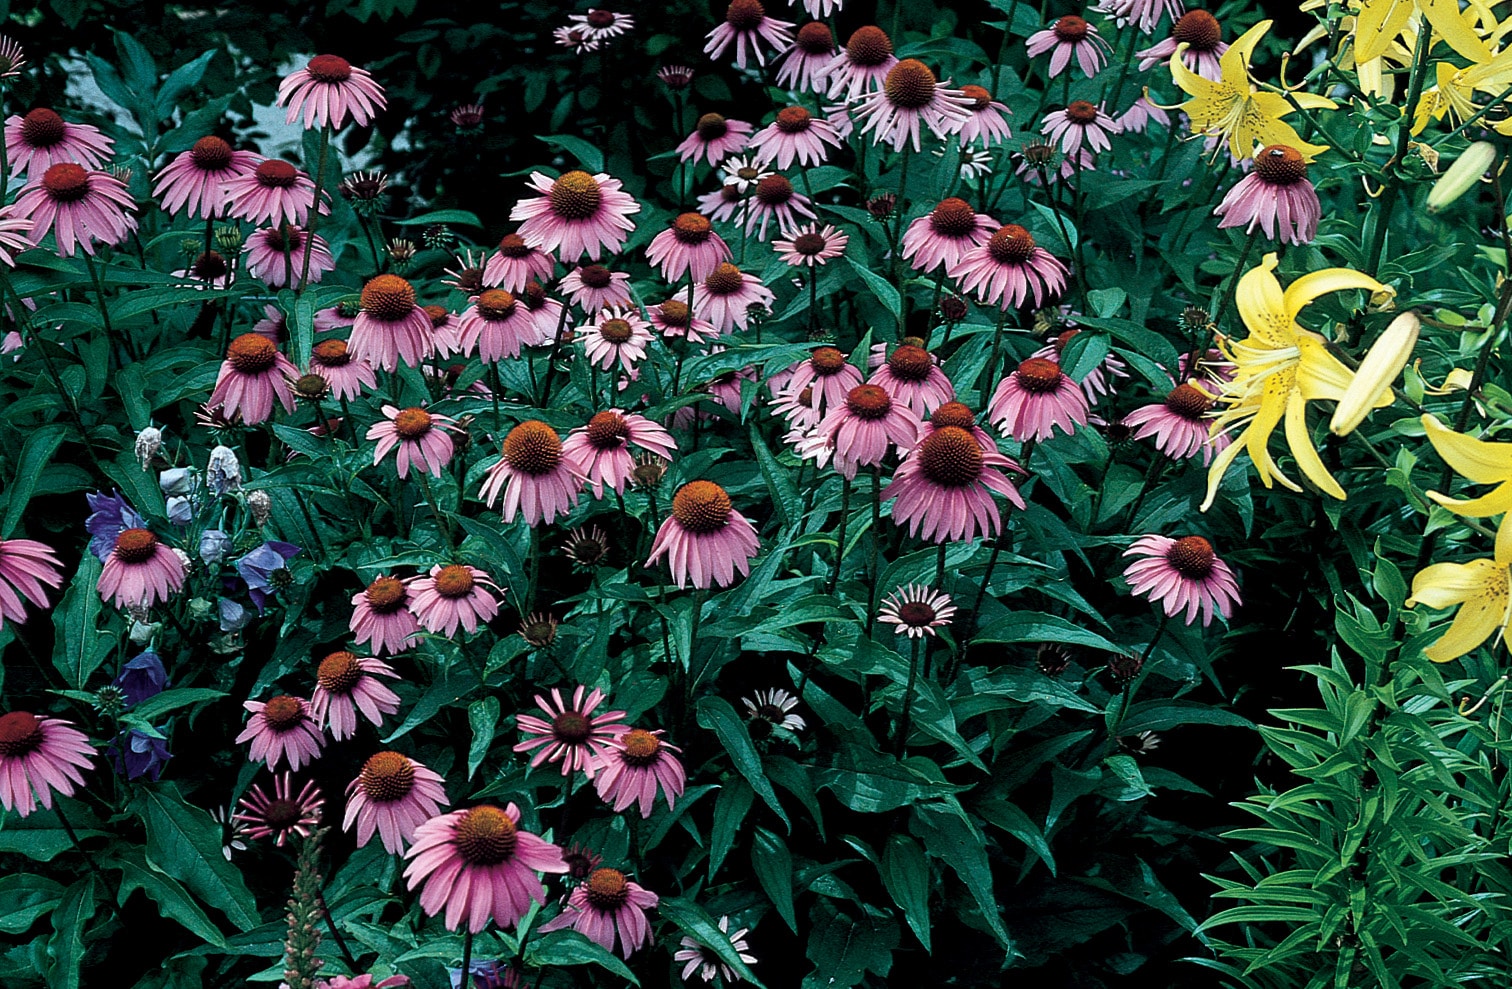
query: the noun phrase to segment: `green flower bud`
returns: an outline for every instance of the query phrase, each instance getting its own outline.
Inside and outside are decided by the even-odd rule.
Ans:
[[[1427,198],[1427,208],[1430,213],[1437,213],[1457,200],[1478,183],[1484,174],[1497,162],[1496,148],[1489,142],[1479,141],[1471,144],[1437,180]]]

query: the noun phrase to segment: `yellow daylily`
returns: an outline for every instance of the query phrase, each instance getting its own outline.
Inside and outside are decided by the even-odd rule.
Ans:
[[[1415,11],[1420,11],[1435,33],[1460,55],[1475,62],[1489,62],[1493,53],[1477,31],[1476,24],[1479,19],[1474,7],[1465,13],[1461,12],[1458,0],[1362,0],[1355,18],[1354,46],[1357,63],[1369,61],[1380,56],[1407,27]]]
[[[1242,430],[1211,465],[1203,511],[1211,506],[1222,478],[1242,450],[1248,452],[1263,484],[1269,488],[1275,480],[1294,491],[1303,489],[1282,473],[1267,451],[1270,434],[1284,421],[1286,441],[1303,474],[1319,488],[1336,498],[1345,499],[1345,493],[1324,466],[1311,438],[1306,421],[1306,402],[1319,399],[1341,401],[1355,374],[1327,351],[1324,338],[1297,325],[1296,318],[1303,308],[1325,293],[1350,289],[1379,291],[1385,287],[1369,276],[1346,268],[1325,269],[1300,277],[1284,290],[1274,274],[1278,256],[1272,252],[1239,280],[1236,291],[1236,307],[1250,335],[1242,341],[1223,341],[1223,348],[1235,365],[1235,375],[1218,399],[1227,406],[1213,423],[1215,436],[1241,426]],[[1395,397],[1388,388],[1373,401],[1371,408],[1386,407]]]
[[[1448,662],[1474,650],[1495,632],[1498,644],[1505,640],[1508,623],[1512,618],[1512,558],[1499,547],[1493,559],[1480,558],[1464,563],[1440,563],[1429,566],[1414,576],[1411,596],[1405,603],[1410,607],[1420,604],[1437,609],[1446,609],[1459,604],[1459,610],[1446,633],[1423,652],[1433,662]]]
[[[1482,109],[1473,101],[1476,91],[1497,97],[1512,84],[1512,49],[1462,68],[1444,60],[1435,65],[1435,86],[1423,93],[1414,112],[1413,135],[1419,134],[1431,120],[1441,119],[1447,113],[1456,124],[1473,116]]]
[[[1323,97],[1301,92],[1292,93],[1289,98],[1276,93],[1259,91],[1251,82],[1248,71],[1249,61],[1255,47],[1273,22],[1267,19],[1257,24],[1235,41],[1220,59],[1221,79],[1217,82],[1206,79],[1187,69],[1182,60],[1185,44],[1179,45],[1170,61],[1173,81],[1192,98],[1179,106],[1190,118],[1193,132],[1225,137],[1233,157],[1240,160],[1252,156],[1257,145],[1283,144],[1297,149],[1309,161],[1328,147],[1304,142],[1294,128],[1280,119],[1298,108],[1334,108],[1336,103]]]
[[[1512,559],[1512,443],[1489,442],[1459,433],[1442,424],[1436,417],[1426,414],[1421,417],[1427,437],[1440,457],[1460,476],[1475,484],[1496,484],[1495,488],[1486,494],[1470,499],[1456,499],[1434,491],[1425,492],[1428,497],[1456,516],[1475,518],[1503,515],[1496,537],[1497,553]]]

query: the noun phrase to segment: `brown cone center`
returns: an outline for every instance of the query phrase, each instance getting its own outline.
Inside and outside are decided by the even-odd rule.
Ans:
[[[553,736],[559,741],[569,744],[578,744],[583,742],[591,736],[591,721],[582,713],[569,710],[557,715],[552,721]]]
[[[633,767],[643,767],[649,765],[657,759],[661,746],[660,740],[650,732],[642,729],[633,729],[620,737],[623,761]]]
[[[1029,358],[1021,363],[1016,373],[1020,384],[1026,391],[1041,393],[1053,391],[1059,387],[1063,373],[1057,363],[1045,358]]]
[[[543,475],[555,470],[561,461],[562,445],[558,433],[548,425],[535,419],[517,424],[506,437],[503,446],[503,455],[510,467],[519,472],[534,476]]]
[[[465,812],[454,827],[454,844],[461,856],[468,865],[479,866],[499,865],[513,857],[518,839],[518,828],[504,811],[497,807],[485,805],[473,808]]]
[[[811,55],[831,54],[834,50],[833,35],[827,26],[821,22],[814,21],[806,24],[799,30],[796,36],[796,45],[803,53]]]
[[[433,421],[431,415],[421,408],[411,407],[397,413],[394,419],[395,430],[401,439],[409,441],[417,440],[426,435],[433,427]]]
[[[59,163],[51,166],[44,172],[42,180],[43,187],[54,201],[67,203],[82,200],[89,192],[89,174],[82,166],[72,163]]]
[[[358,659],[353,653],[346,651],[339,651],[330,654],[321,661],[317,670],[317,681],[320,686],[332,694],[344,695],[348,694],[358,685],[364,673]]]
[[[1074,124],[1085,126],[1092,124],[1098,117],[1097,107],[1089,101],[1078,100],[1070,102],[1065,111],[1068,119]]]
[[[225,169],[233,159],[233,150],[227,141],[212,135],[198,139],[190,150],[190,158],[197,168],[204,171],[219,171]]]
[[[852,65],[863,68],[881,66],[893,53],[893,46],[889,36],[877,26],[869,25],[857,29],[850,37],[846,46],[847,56]]]
[[[300,699],[287,695],[279,695],[268,701],[262,712],[266,723],[271,730],[277,733],[287,732],[297,727],[304,719],[304,704]]]
[[[659,308],[663,322],[669,326],[685,328],[691,324],[691,311],[686,303],[675,300],[669,300],[662,303]]]
[[[914,59],[904,59],[889,70],[884,83],[884,89],[890,103],[901,109],[916,110],[929,106],[934,99],[937,80],[934,73],[923,63]]]
[[[724,137],[729,131],[727,120],[723,115],[711,112],[701,115],[696,122],[696,130],[699,137],[706,142],[711,142]]]
[[[328,340],[315,345],[312,349],[312,356],[315,362],[323,367],[332,368],[347,366],[351,360],[346,341],[342,340]]]
[[[522,237],[515,232],[504,236],[499,242],[498,249],[501,255],[513,259],[521,259],[529,256],[531,250]]]
[[[952,426],[935,429],[919,446],[920,470],[930,481],[945,487],[962,487],[974,482],[981,475],[984,460],[981,448],[968,430]]]
[[[612,283],[612,274],[604,265],[590,264],[579,269],[579,275],[582,282],[585,286],[595,289],[603,289],[609,287]]]
[[[971,110],[978,112],[988,109],[993,100],[990,92],[984,87],[969,84],[961,87],[961,92],[972,101]]]
[[[793,198],[794,189],[791,183],[786,177],[779,175],[768,175],[757,181],[755,189],[755,198],[762,204],[773,207],[779,207],[786,204]]]
[[[977,213],[965,200],[955,197],[950,197],[940,202],[930,213],[930,227],[935,233],[952,238],[962,238],[972,233],[977,227]]]
[[[594,415],[587,424],[587,436],[591,444],[597,449],[611,449],[623,446],[631,434],[625,417],[614,411],[603,411]]]
[[[550,205],[557,216],[567,220],[584,220],[596,215],[602,202],[602,192],[593,176],[581,170],[573,170],[564,174],[553,183],[548,195]]]
[[[270,341],[259,333],[246,333],[231,342],[227,350],[227,360],[237,372],[247,375],[264,374],[276,365],[277,347]]]
[[[36,715],[23,711],[13,711],[0,717],[0,756],[11,758],[23,756],[39,748],[44,741],[41,720]]]
[[[908,381],[920,382],[927,379],[934,367],[931,355],[925,349],[912,345],[898,346],[888,360],[889,366],[895,377]]]
[[[365,597],[370,609],[377,614],[391,614],[400,610],[407,601],[407,591],[402,581],[392,576],[380,576],[371,583],[365,592]]]
[[[790,106],[778,112],[775,122],[779,131],[789,134],[800,133],[809,130],[812,125],[812,116],[808,110],[800,106]]]
[[[150,531],[144,528],[132,528],[122,531],[116,538],[114,549],[114,556],[123,563],[138,564],[148,561],[155,555],[158,544],[157,537]]]
[[[1034,239],[1027,229],[1014,223],[1002,227],[993,234],[987,245],[988,254],[1000,264],[1023,264],[1034,256],[1036,244]]]
[[[748,32],[757,29],[765,18],[764,6],[757,0],[732,0],[727,10],[726,20],[729,25],[738,31]]]
[[[591,906],[601,911],[613,911],[624,905],[628,901],[629,895],[628,881],[622,872],[610,868],[598,868],[590,876],[586,884],[587,898]]]
[[[672,229],[677,240],[685,244],[696,245],[705,243],[709,238],[712,232],[712,223],[701,214],[689,212],[680,214],[673,223]]]
[[[1195,421],[1201,420],[1214,406],[1214,400],[1197,387],[1184,383],[1175,387],[1165,399],[1165,406],[1173,413],[1185,419]]]
[[[827,377],[840,373],[847,364],[845,355],[838,349],[831,347],[821,347],[814,352],[810,360],[811,365],[815,374],[821,377]]]
[[[308,64],[307,69],[311,76],[321,83],[332,84],[346,82],[352,74],[352,67],[346,59],[334,55],[324,54],[315,56]]]
[[[902,604],[898,609],[898,615],[905,625],[915,628],[930,628],[937,616],[935,610],[925,602],[919,601],[909,601]]]
[[[406,279],[390,274],[380,274],[369,281],[363,288],[361,294],[361,306],[364,312],[384,322],[397,322],[408,316],[416,305],[416,294],[414,288]]]
[[[1287,145],[1270,145],[1263,148],[1255,157],[1253,165],[1255,174],[1270,185],[1288,186],[1304,180],[1307,173],[1307,164],[1298,150]]]
[[[1054,24],[1053,31],[1059,41],[1065,43],[1075,43],[1084,40],[1088,35],[1090,27],[1087,21],[1080,16],[1072,15],[1067,15],[1059,18]]]
[[[970,431],[976,424],[975,417],[969,407],[960,402],[947,402],[938,407],[931,416],[931,424],[937,429],[947,427],[954,427]]]
[[[795,253],[810,257],[819,255],[824,251],[827,245],[827,241],[821,234],[811,232],[798,235],[793,242]]]
[[[291,163],[278,159],[270,159],[258,165],[255,173],[258,183],[267,188],[290,188],[295,185],[297,178],[297,170]]]
[[[511,293],[501,289],[490,289],[482,293],[477,302],[477,312],[485,321],[503,321],[512,315],[517,305],[517,301]]]
[[[732,511],[732,502],[725,490],[717,484],[704,480],[697,480],[687,484],[678,490],[673,499],[673,514],[683,529],[696,534],[705,534],[719,531],[728,524]]]
[[[49,108],[38,107],[25,114],[21,124],[21,135],[23,142],[32,147],[43,148],[52,146],[62,141],[66,135],[66,124],[58,114]]]
[[[744,286],[744,279],[741,270],[729,262],[723,262],[705,279],[705,286],[708,292],[715,295],[728,295],[739,291]]]
[[[892,400],[886,391],[877,385],[864,384],[852,388],[846,398],[847,409],[855,416],[866,421],[876,421],[885,418],[891,410]]]
[[[1198,9],[1187,12],[1176,23],[1172,32],[1173,39],[1179,43],[1186,43],[1194,50],[1207,52],[1215,50],[1222,38],[1221,26],[1215,17],[1207,11]]]
[[[433,578],[435,590],[444,598],[452,599],[465,597],[471,593],[475,585],[475,579],[470,569],[464,565],[453,564],[442,568]]]
[[[398,752],[384,751],[371,756],[364,765],[359,776],[359,785],[369,799],[379,802],[391,802],[400,800],[409,795],[413,788],[415,779],[415,768],[411,760]]]

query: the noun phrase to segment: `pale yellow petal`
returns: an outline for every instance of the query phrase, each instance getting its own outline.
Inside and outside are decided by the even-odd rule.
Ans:
[[[1211,99],[1219,95],[1224,90],[1223,86],[1193,72],[1183,63],[1182,54],[1190,45],[1183,43],[1178,45],[1169,62],[1173,80],[1179,88],[1197,100]]]
[[[1270,19],[1256,24],[1233,42],[1228,50],[1220,59],[1220,65],[1223,82],[1244,91],[1249,89],[1248,68],[1255,47],[1273,23]]]
[[[1497,532],[1494,552],[1496,565],[1507,568],[1512,562],[1512,511],[1507,511],[1504,515]],[[1512,507],[1512,496],[1509,496],[1509,507]]]
[[[1456,473],[1473,482],[1482,484],[1499,483],[1512,480],[1512,443],[1493,443],[1466,436],[1445,426],[1434,416],[1426,414],[1421,419],[1427,436],[1437,453]]]
[[[1209,469],[1206,494],[1199,510],[1205,512],[1210,508],[1215,498],[1223,477],[1243,449],[1242,445],[1238,442],[1234,442],[1220,452],[1211,465]]]
[[[1268,447],[1271,434],[1284,417],[1293,392],[1291,374],[1277,373],[1268,379],[1255,416],[1250,425],[1236,443],[1242,442],[1248,451],[1261,482],[1269,489],[1274,479],[1290,490],[1301,492],[1301,487],[1285,475],[1274,461]]]
[[[1328,352],[1321,337],[1306,331],[1298,331],[1297,336],[1297,345],[1301,355],[1297,376],[1297,389],[1306,400],[1324,399],[1338,402],[1342,400],[1355,379],[1355,373]],[[1379,402],[1374,407],[1381,407]]]
[[[1469,499],[1456,499],[1434,491],[1425,492],[1428,497],[1455,515],[1473,518],[1482,518],[1505,513],[1512,512],[1512,484],[1502,483],[1485,495]]]
[[[1277,254],[1269,253],[1264,256],[1262,263],[1246,272],[1240,279],[1236,289],[1236,306],[1243,322],[1252,334],[1271,346],[1282,347],[1292,345],[1291,317],[1286,313],[1284,292],[1273,272],[1277,265]]]
[[[1457,0],[1417,0],[1417,5],[1439,36],[1458,54],[1475,62],[1490,62],[1493,56],[1489,48],[1462,14]]]
[[[1355,57],[1357,63],[1375,59],[1387,51],[1393,41],[1404,29],[1414,10],[1413,0],[1364,0],[1357,13],[1354,35]]]
[[[1326,469],[1313,443],[1306,424],[1306,403],[1300,394],[1294,394],[1286,406],[1285,433],[1288,444],[1303,474],[1324,492],[1340,500],[1347,498],[1344,490]]]
[[[1301,91],[1292,91],[1288,101],[1303,109],[1334,109],[1338,107],[1336,102],[1324,96]]]
[[[1483,588],[1494,565],[1493,561],[1486,559],[1479,559],[1464,563],[1441,563],[1428,566],[1414,576],[1412,584],[1412,596],[1407,599],[1407,606],[1422,604],[1434,609],[1445,609],[1464,602]]]
[[[1285,311],[1293,320],[1303,307],[1322,295],[1332,292],[1350,289],[1363,289],[1373,292],[1384,290],[1384,286],[1373,278],[1360,272],[1345,268],[1329,268],[1303,275],[1285,289]]]

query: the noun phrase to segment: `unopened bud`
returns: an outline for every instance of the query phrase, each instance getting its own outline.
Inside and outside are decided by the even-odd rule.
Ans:
[[[1489,142],[1478,141],[1471,144],[1438,179],[1427,197],[1426,206],[1430,213],[1437,213],[1460,198],[1480,181],[1487,171],[1496,163],[1497,155],[1495,146]]]
[[[265,490],[255,490],[247,494],[247,505],[256,526],[262,526],[267,523],[271,515],[271,498]]]
[[[1421,324],[1417,316],[1409,310],[1396,317],[1368,351],[1337,405],[1330,424],[1331,433],[1342,436],[1354,430],[1364,419],[1371,409],[1388,406],[1394,398],[1390,387],[1409,359],[1417,341]]]
[[[135,440],[134,451],[142,470],[148,470],[152,458],[160,449],[162,445],[162,431],[150,426],[138,432]]]
[[[211,451],[206,473],[207,484],[217,496],[238,490],[241,485],[240,465],[235,451],[221,444]]]

